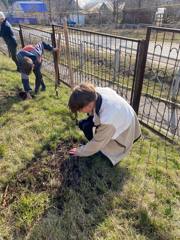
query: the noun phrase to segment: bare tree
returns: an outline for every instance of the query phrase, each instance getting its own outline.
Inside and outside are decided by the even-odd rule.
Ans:
[[[49,12],[49,15],[50,21],[60,21],[61,23],[61,19],[62,19],[69,16],[70,12],[75,12],[76,10],[76,0],[44,0],[47,4]]]
[[[50,25],[52,22],[52,5],[51,0],[48,0],[49,16]]]
[[[113,19],[114,23],[117,23],[118,22],[119,8],[119,7],[122,2],[122,0],[110,0],[113,5]]]
[[[79,25],[79,4],[78,0],[76,0],[76,5],[77,19]]]

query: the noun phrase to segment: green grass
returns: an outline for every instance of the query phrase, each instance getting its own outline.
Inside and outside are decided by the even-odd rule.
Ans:
[[[146,38],[147,28],[131,29],[120,29],[112,28],[112,26],[87,26],[86,29],[90,31],[94,31],[99,32],[106,33],[114,35],[121,36],[129,38],[144,39]],[[166,32],[164,35],[164,32],[158,31],[160,32],[152,31],[152,33],[150,41],[154,41],[155,40],[161,42],[162,42],[162,40],[166,42],[171,42],[173,38],[173,42],[175,43],[178,43],[180,39],[180,38],[179,34],[174,34],[174,36],[172,39],[172,33]]]
[[[0,144],[1,148],[0,149],[1,155],[4,155],[4,163],[1,167],[5,173],[0,179],[1,183],[5,182],[8,176],[17,171],[23,158],[24,163],[35,156],[47,142],[54,136],[60,139],[62,132],[64,136],[66,136],[71,126],[67,126],[69,118],[67,113],[67,120],[61,118],[65,116],[68,111],[66,105],[63,103],[67,102],[67,94],[69,90],[65,88],[60,93],[60,97],[56,99],[54,92],[54,87],[52,82],[47,82],[47,88],[50,90],[46,93],[40,94],[35,101],[21,101],[16,94],[16,89],[17,85],[21,86],[20,76],[15,72],[4,68],[1,62],[1,88],[0,98],[1,102],[0,111],[1,115],[0,119],[0,123],[2,131]],[[27,143],[26,148],[24,148],[24,143]]]
[[[47,91],[38,95],[35,100],[21,101],[16,94],[17,85],[21,86],[19,75],[14,71],[15,67],[8,58],[0,56],[0,181],[0,235],[3,239],[56,240],[71,240],[75,239],[88,240],[157,240],[176,239],[180,236],[178,223],[180,219],[178,206],[180,194],[179,187],[179,171],[180,167],[178,146],[172,145],[143,128],[143,138],[134,145],[132,152],[115,167],[111,166],[109,160],[98,154],[88,158],[75,159],[69,158],[68,151],[72,145],[76,145],[82,140],[82,136],[76,128],[73,120],[67,109],[68,96],[70,92],[68,88],[61,86],[58,97],[55,96],[53,78],[44,77],[47,84]],[[32,86],[34,81],[32,77]]]

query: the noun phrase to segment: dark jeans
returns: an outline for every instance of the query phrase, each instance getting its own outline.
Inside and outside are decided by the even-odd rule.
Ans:
[[[34,70],[33,70],[35,77],[35,93],[39,93],[38,92],[41,85],[41,91],[45,91],[46,87],[42,77],[41,68],[42,64],[38,64],[38,66],[36,63]],[[29,79],[23,79],[23,75],[22,78],[22,83],[25,91],[27,92],[32,90],[29,83]]]
[[[16,57],[17,51],[17,47],[15,46],[8,46],[8,49],[13,61],[14,61],[18,69],[18,62]]]
[[[42,63],[41,63],[37,65],[36,64],[34,69],[33,71],[35,75],[35,92],[36,94],[39,90],[39,89],[41,85],[41,89],[43,92],[46,88],[45,83],[44,83],[41,71]]]
[[[88,118],[81,120],[80,120],[78,124],[80,129],[82,130],[86,138],[90,141],[93,137],[93,128],[94,124],[93,120],[93,116],[89,116]]]
[[[23,87],[25,92],[28,92],[32,90],[29,83],[29,79],[23,79],[22,77],[22,81]]]

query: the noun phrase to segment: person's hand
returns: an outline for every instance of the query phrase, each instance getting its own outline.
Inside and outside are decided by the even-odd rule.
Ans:
[[[77,156],[77,148],[72,148],[69,152],[69,154],[73,156]]]
[[[53,52],[58,52],[59,50],[59,48],[55,47],[57,48],[53,48]]]

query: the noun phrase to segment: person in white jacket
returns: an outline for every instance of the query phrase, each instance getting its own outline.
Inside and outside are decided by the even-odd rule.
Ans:
[[[109,158],[113,165],[115,165],[130,152],[134,142],[140,138],[141,134],[140,126],[137,118],[136,114],[131,106],[120,96],[113,90],[107,87],[94,87],[93,85],[84,83],[74,88],[70,97],[68,105],[70,109],[74,113],[81,112],[86,113],[90,115],[88,119],[80,122],[79,125],[80,129],[84,131],[85,135],[89,141],[86,145],[71,149],[69,153],[72,155],[81,157],[86,156],[90,156],[100,151]]]

